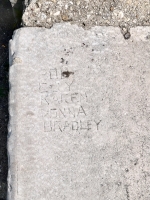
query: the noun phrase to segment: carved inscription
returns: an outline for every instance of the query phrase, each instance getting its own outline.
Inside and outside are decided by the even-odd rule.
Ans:
[[[70,76],[64,76],[64,72],[55,68],[48,71],[42,72],[40,76],[39,91],[41,95],[41,112],[44,122],[44,132],[52,132],[58,131],[62,132],[67,131],[88,131],[92,130],[99,131],[101,119],[92,119],[91,115],[92,111],[90,94],[88,96],[89,87],[83,89],[74,78],[75,74],[74,72],[68,72]]]
[[[94,126],[97,131],[99,130],[99,126],[101,121],[98,122],[90,120],[82,121],[83,120],[80,120],[76,121],[45,121],[44,126],[44,130],[45,132],[56,131],[60,130],[61,132],[66,131],[81,131],[85,130],[88,131],[93,129]]]

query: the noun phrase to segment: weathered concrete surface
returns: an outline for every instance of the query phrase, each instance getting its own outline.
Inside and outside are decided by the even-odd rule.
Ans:
[[[52,29],[38,28],[23,28],[16,31],[13,39],[10,43],[10,120],[8,148],[10,159],[9,183],[8,200],[15,200],[93,200],[136,200],[134,199],[149,200],[150,192],[150,134],[149,130],[150,108],[150,27],[139,27],[131,29],[131,38],[127,41],[122,37],[119,28],[107,27],[95,27],[87,31],[75,25],[65,24],[57,24]]]
[[[123,26],[131,27],[139,25],[150,25],[150,1],[148,0],[99,0],[92,1],[88,0],[62,0],[64,1],[58,0],[32,0],[25,12],[23,16],[23,22],[25,26],[51,27],[54,23],[59,22],[65,21],[70,21],[73,23],[78,24],[84,28],[88,28],[97,25],[103,25],[108,26],[106,25],[118,26],[125,27]]]

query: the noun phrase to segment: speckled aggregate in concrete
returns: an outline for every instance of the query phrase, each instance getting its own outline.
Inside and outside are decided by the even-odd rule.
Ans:
[[[77,24],[85,28],[89,28],[96,25],[103,25],[107,26],[108,25],[126,27],[130,28],[139,25],[145,26],[146,25],[150,25],[150,0],[106,0],[108,1],[102,0],[62,0],[33,0],[29,5],[25,11],[23,18],[23,22],[25,26],[30,26],[45,27],[49,28],[55,23],[67,21]]]

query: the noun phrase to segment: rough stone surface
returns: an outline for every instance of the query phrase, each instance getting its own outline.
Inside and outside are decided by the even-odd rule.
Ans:
[[[51,27],[54,23],[59,22],[65,21],[70,21],[73,23],[78,24],[84,28],[88,28],[97,25],[108,25],[126,27],[133,27],[139,25],[150,25],[150,1],[148,0],[91,0],[61,0],[32,0],[25,12],[23,16],[23,22],[25,26]]]
[[[143,27],[131,28],[131,38],[125,40],[121,33],[119,28],[107,27],[95,27],[89,30],[84,30],[80,26],[66,24],[56,24],[52,29],[38,28],[24,28],[17,30],[10,44],[10,99],[9,104],[10,120],[8,148],[10,160],[8,184],[8,200],[100,200],[149,200],[150,194],[150,137],[149,133],[150,105],[150,28]]]

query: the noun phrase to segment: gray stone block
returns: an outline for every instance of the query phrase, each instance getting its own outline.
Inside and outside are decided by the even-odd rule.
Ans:
[[[8,144],[8,149],[10,161],[9,165],[8,188],[8,200],[115,200],[133,200],[138,199],[149,200],[150,192],[150,133],[149,129],[150,107],[150,27],[139,27],[131,29],[131,36],[129,40],[125,40],[121,33],[119,28],[107,27],[95,27],[86,31],[76,25],[64,24],[57,24],[52,29],[38,28],[23,28],[16,31],[13,38],[10,42],[10,93],[9,104],[10,120]]]

